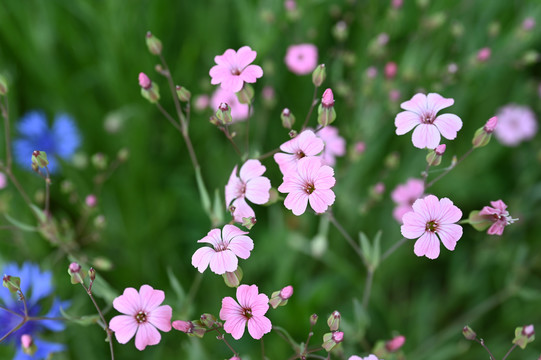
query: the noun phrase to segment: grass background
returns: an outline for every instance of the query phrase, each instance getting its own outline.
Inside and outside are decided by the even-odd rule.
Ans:
[[[391,8],[390,1],[298,1],[299,19],[288,18],[282,1],[103,1],[27,0],[0,3],[0,70],[10,81],[9,99],[12,122],[31,109],[43,109],[51,120],[55,113],[68,112],[75,118],[83,136],[82,155],[105,154],[111,161],[122,147],[130,150],[130,157],[106,183],[82,236],[77,237],[77,254],[95,265],[96,256],[111,260],[113,269],[97,272],[118,292],[147,283],[166,292],[166,302],[174,308],[174,319],[191,319],[206,311],[218,315],[222,297],[234,294],[217,275],[205,272],[194,304],[188,307],[185,297],[171,285],[169,270],[187,293],[198,273],[189,262],[199,240],[212,228],[199,202],[192,168],[182,138],[141,95],[136,76],[143,70],[161,85],[163,106],[173,112],[173,103],[164,80],[153,69],[158,59],[147,52],[144,37],[148,29],[160,38],[175,81],[197,94],[212,94],[208,73],[215,55],[247,45],[259,52],[256,61],[266,73],[255,85],[256,97],[252,128],[252,156],[275,148],[288,138],[278,119],[282,108],[290,107],[300,124],[307,113],[313,89],[309,76],[298,77],[287,70],[283,61],[288,45],[309,42],[319,48],[319,62],[327,65],[328,77],[323,86],[334,88],[338,118],[335,124],[350,147],[357,141],[365,141],[367,150],[359,160],[348,155],[337,162],[334,213],[355,239],[361,230],[371,238],[381,229],[383,250],[400,239],[399,226],[392,217],[391,189],[411,177],[418,177],[425,166],[424,152],[412,147],[410,134],[397,138],[393,121],[401,103],[419,91],[437,92],[456,101],[448,111],[461,116],[464,125],[456,141],[448,142],[444,164],[469,149],[473,132],[507,103],[527,104],[539,115],[540,62],[525,62],[528,52],[537,52],[541,43],[539,25],[527,33],[520,26],[527,16],[541,23],[541,8],[536,1],[407,1],[399,11]],[[439,197],[450,197],[466,214],[501,197],[520,221],[506,229],[503,237],[493,237],[467,227],[454,253],[443,250],[437,261],[414,257],[411,241],[386,260],[376,272],[370,304],[366,312],[359,307],[365,283],[365,269],[338,232],[330,226],[327,251],[319,258],[310,253],[310,242],[317,233],[321,218],[309,213],[297,218],[278,204],[257,208],[258,223],[250,233],[256,245],[249,260],[242,262],[245,284],[257,284],[267,294],[291,283],[296,292],[287,306],[268,313],[274,324],[287,328],[298,342],[305,340],[312,312],[320,316],[313,343],[317,344],[326,330],[325,319],[335,309],[341,311],[346,334],[342,357],[366,354],[377,340],[390,338],[395,331],[408,337],[403,350],[408,358],[434,360],[487,357],[482,347],[462,339],[461,327],[470,324],[500,359],[510,346],[515,327],[531,323],[539,327],[541,318],[540,213],[540,136],[513,149],[494,141],[479,150],[430,190]],[[1,261],[33,261],[54,272],[58,296],[72,299],[71,315],[93,314],[93,307],[81,288],[71,286],[65,273],[69,259],[36,233],[1,230],[0,250]],[[212,110],[192,114],[190,131],[208,188],[222,192],[232,169],[240,161],[221,132],[208,122]],[[232,356],[226,347],[210,335],[200,341],[175,331],[163,335],[161,344],[139,353],[132,344],[115,346],[117,358],[164,359],[220,359]],[[66,165],[61,176],[53,178],[52,212],[69,230],[85,214],[80,201],[72,203],[59,185],[68,178],[75,185],[79,200],[91,192],[95,168]],[[85,327],[70,323],[66,332],[43,336],[67,344],[69,350],[54,357],[60,359],[104,359],[109,355],[102,330],[95,326]],[[31,214],[11,186],[0,194],[3,210],[21,221],[32,222]],[[276,334],[265,335],[266,353],[270,359],[287,359],[292,351]],[[258,344],[246,336],[234,345],[244,360],[260,358]],[[16,174],[31,195],[43,191],[42,179],[19,168]],[[387,191],[364,213],[360,208],[369,201],[369,188],[383,180]],[[525,350],[515,350],[510,359],[534,359],[540,355],[541,347],[535,342]],[[266,84],[276,90],[276,107],[264,107],[260,92]],[[337,21],[346,21],[349,35],[343,43],[331,35]],[[274,188],[282,181],[271,158],[263,161]],[[398,63],[398,75],[392,80],[384,79],[383,68],[388,60]],[[475,61],[477,51],[488,45],[493,54],[486,64]],[[384,158],[397,153],[400,160],[395,169],[385,169]],[[97,215],[104,214],[107,226],[98,232],[92,224]],[[383,32],[389,35],[389,44],[378,47],[376,37]],[[373,65],[380,71],[374,80],[367,79],[366,68]],[[109,319],[118,313],[100,298]],[[393,89],[401,91],[399,101],[390,101],[388,93]],[[106,124],[116,121],[121,125],[115,133],[106,130]],[[2,345],[0,355],[9,357],[14,349]],[[458,72],[452,76],[447,70],[450,63],[458,64]]]

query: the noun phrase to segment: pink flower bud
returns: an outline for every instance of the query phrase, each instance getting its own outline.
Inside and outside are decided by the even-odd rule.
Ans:
[[[284,300],[286,300],[290,298],[293,294],[293,287],[291,285],[284,287],[280,292],[280,297]]]
[[[177,330],[186,333],[190,333],[193,331],[194,325],[191,321],[187,321],[177,320],[172,322],[172,327]]]
[[[498,121],[497,117],[495,116],[493,117],[491,117],[486,123],[484,127],[485,132],[490,134],[491,133],[493,132],[497,125]]]
[[[445,144],[441,144],[436,147],[435,152],[436,154],[441,156],[442,155],[443,155],[446,149],[446,145]]]
[[[85,200],[85,204],[89,207],[92,208],[96,206],[97,204],[97,197],[93,194],[89,194],[91,195],[86,196]]]
[[[337,332],[333,332],[332,337],[333,339],[337,344],[343,341],[344,334],[345,333],[336,331]]]
[[[317,322],[318,318],[318,315],[316,314],[312,314],[310,317],[310,322],[311,326],[315,326]]]
[[[379,182],[375,184],[374,189],[375,194],[380,195],[384,192],[385,188],[385,185],[381,182]]]
[[[533,336],[535,334],[534,327],[533,325],[528,325],[523,327],[522,334],[528,337],[529,338]]]
[[[194,105],[197,110],[201,111],[205,109],[209,106],[210,100],[208,95],[200,95],[196,97],[195,96],[195,101]]]
[[[141,72],[139,75],[139,84],[142,88],[147,90],[151,88],[152,84],[149,78],[145,73]]]
[[[403,0],[392,0],[392,2],[391,3],[393,8],[397,9],[401,8],[403,4]]]
[[[487,47],[483,47],[485,48],[480,49],[477,54],[477,60],[481,62],[484,62],[489,60],[491,55],[491,49]]]
[[[396,336],[392,339],[386,342],[385,347],[389,352],[394,352],[401,348],[404,344],[406,339],[404,336],[400,335]]]
[[[355,152],[360,155],[360,154],[364,153],[366,149],[366,145],[365,142],[360,141],[355,144]]]
[[[77,272],[81,271],[81,267],[78,263],[74,262],[72,262],[69,266],[69,271],[72,273],[79,273]]]
[[[389,93],[389,98],[392,102],[396,102],[399,101],[401,94],[399,90],[397,89],[391,89]]]
[[[338,330],[340,323],[341,318],[341,314],[337,311],[334,311],[329,317],[327,321],[327,323],[331,331],[335,331]]]
[[[389,63],[386,63],[384,71],[385,75],[388,79],[391,79],[395,77],[397,73],[397,67],[396,63],[392,62],[387,62]]]
[[[262,96],[265,100],[270,101],[274,100],[275,96],[275,91],[273,87],[269,86],[265,86],[262,90]]]
[[[534,18],[533,17],[529,17],[523,20],[522,26],[523,30],[528,31],[532,30],[535,27],[536,23]]]
[[[33,344],[33,340],[30,334],[25,334],[21,336],[21,345],[26,348],[28,348]]]
[[[329,88],[327,88],[324,92],[322,98],[322,103],[323,107],[331,108],[334,104],[334,98],[332,90]]]

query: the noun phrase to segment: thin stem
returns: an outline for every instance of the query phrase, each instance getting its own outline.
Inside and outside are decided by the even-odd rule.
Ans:
[[[0,310],[3,310],[8,312],[16,316],[24,318],[24,315],[22,315],[9,309],[2,306],[0,306]]]
[[[262,337],[260,341],[261,343],[261,354],[262,360],[265,360],[265,351],[264,340]]]
[[[312,98],[311,105],[308,112],[302,127],[301,132],[306,128],[311,115],[315,106],[318,102],[317,98],[316,100],[318,86],[315,86],[314,89],[313,97]]]
[[[202,277],[203,279],[203,274],[199,272],[197,272],[196,276],[192,284],[188,293],[187,300],[185,306],[190,307],[197,292],[201,283]]]
[[[166,71],[165,76],[167,79],[170,89],[174,102],[175,106],[179,119],[180,122],[183,128],[187,127],[186,126],[184,120],[184,116],[182,112],[179,100],[177,95],[176,94],[175,88],[171,74],[171,73],[168,66],[166,61],[162,54],[161,53],[159,54],[160,60]]]
[[[23,303],[24,313],[25,320],[28,316],[28,310],[26,300],[24,295],[22,291],[22,290],[19,289],[18,293],[19,292],[20,299]]]
[[[214,327],[213,330],[215,330],[219,335],[221,340],[225,341],[224,342],[231,351],[233,352],[234,356],[238,356],[238,354],[228,342],[225,338],[225,334],[222,334],[219,330],[218,328]]]
[[[23,318],[21,322],[17,326],[12,329],[6,334],[1,338],[0,339],[0,343],[4,341],[7,337],[18,330],[27,322],[26,318]]]
[[[258,160],[261,160],[269,157],[280,151],[280,150],[281,149],[277,148],[275,149],[257,157]]]
[[[45,197],[45,207],[44,211],[47,217],[50,217],[50,183],[51,185],[50,173],[47,166],[45,166],[46,174],[45,182],[46,186]]]
[[[156,102],[156,105],[158,108],[166,118],[178,131],[182,133],[182,129],[180,125],[176,122],[170,114],[163,108],[159,102]]]
[[[408,240],[407,238],[403,238],[397,242],[386,251],[381,258],[380,261],[381,262],[383,261],[388,257]]]
[[[238,155],[238,156],[242,158],[242,155],[240,150],[233,139],[233,138],[229,132],[229,130],[228,126],[227,126],[219,128],[225,133],[226,137],[231,143],[232,144],[235,151]]]
[[[423,184],[426,189],[426,185],[427,179],[429,175],[428,171],[429,171],[430,166],[427,162],[427,164],[423,173],[422,172]]]
[[[452,170],[460,163],[472,153],[475,148],[471,147],[455,164],[453,164],[446,169],[446,171],[441,174],[425,186],[425,191],[435,183],[445,176],[446,175]]]
[[[246,129],[245,150],[246,154],[249,154],[249,145],[250,129],[251,107],[251,103],[249,103],[248,106],[248,117],[246,121]]]
[[[355,242],[338,222],[331,212],[329,210],[328,215],[330,220],[337,229],[347,241],[361,259],[366,267],[368,267],[368,263],[364,255],[359,247]]]
[[[373,284],[374,270],[370,268],[367,269],[365,287],[363,296],[363,300],[362,304],[364,309],[366,310],[367,308],[370,297],[372,285]]]
[[[491,360],[496,360],[494,356],[492,354],[488,348],[484,343],[484,341],[485,340],[481,339],[480,340],[476,338],[477,339],[473,339],[477,342],[487,351],[489,355]],[[505,360],[505,357],[504,358]]]
[[[0,104],[2,115],[4,118],[5,144],[6,142],[6,165],[9,170],[11,170],[12,166],[11,142],[10,135],[9,109],[9,106],[8,101],[6,96],[5,101],[5,107]]]
[[[502,360],[506,360],[506,359],[510,354],[517,346],[517,344],[513,344],[513,345],[508,351],[502,359]]]

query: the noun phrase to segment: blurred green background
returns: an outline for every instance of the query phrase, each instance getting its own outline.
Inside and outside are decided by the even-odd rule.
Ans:
[[[411,177],[419,177],[425,166],[425,152],[412,147],[411,134],[396,137],[394,122],[400,104],[418,92],[437,92],[456,101],[448,111],[461,117],[464,125],[455,141],[448,141],[442,167],[448,165],[453,154],[461,155],[470,149],[473,132],[507,103],[527,105],[539,115],[541,8],[538,1],[405,1],[401,8],[393,9],[390,1],[298,1],[298,16],[287,14],[282,1],[218,0],[210,1],[102,1],[30,0],[0,2],[0,71],[10,80],[9,100],[12,124],[28,110],[43,109],[51,120],[56,113],[67,112],[76,119],[84,141],[79,160],[102,152],[113,162],[119,149],[128,148],[130,156],[103,186],[96,209],[89,213],[80,202],[93,189],[93,177],[99,172],[92,166],[63,165],[62,175],[53,178],[52,212],[66,233],[86,218],[77,237],[77,255],[96,267],[107,258],[113,269],[97,271],[120,294],[124,288],[147,284],[166,291],[166,303],[173,307],[174,319],[194,319],[204,312],[218,314],[223,296],[235,296],[220,277],[206,270],[191,307],[186,295],[198,275],[190,258],[211,225],[201,206],[192,167],[182,138],[165,120],[158,110],[141,97],[137,77],[142,70],[161,86],[162,105],[172,113],[175,109],[164,78],[153,70],[159,59],[148,53],[144,38],[148,29],[160,39],[175,82],[190,89],[193,95],[213,93],[208,73],[215,55],[249,44],[258,53],[255,63],[262,66],[265,74],[255,85],[254,115],[251,120],[251,156],[274,149],[289,138],[278,117],[285,106],[297,116],[297,130],[308,110],[313,90],[310,76],[297,76],[288,71],[283,61],[288,45],[309,42],[319,47],[319,63],[325,63],[329,74],[318,96],[329,86],[335,91],[337,126],[348,145],[348,155],[337,161],[334,214],[355,239],[361,230],[371,238],[381,229],[383,251],[400,239],[400,226],[392,217],[391,189]],[[511,216],[521,218],[498,238],[466,227],[454,253],[443,249],[437,261],[414,256],[412,240],[387,259],[375,273],[372,295],[366,312],[361,307],[366,271],[334,226],[329,226],[327,249],[317,257],[311,244],[322,218],[309,212],[296,218],[279,203],[255,209],[259,221],[250,234],[256,245],[249,260],[241,261],[245,284],[255,284],[266,294],[292,284],[296,291],[288,305],[267,313],[273,324],[286,328],[299,343],[307,337],[311,313],[321,316],[311,345],[317,345],[328,328],[324,322],[333,309],[342,312],[345,335],[342,358],[367,354],[376,341],[390,339],[395,332],[407,336],[404,352],[409,359],[430,360],[487,358],[486,352],[477,344],[464,340],[460,329],[468,323],[500,359],[510,347],[515,327],[531,323],[541,327],[540,164],[540,140],[539,136],[512,149],[493,141],[472,155],[430,190],[439,197],[449,197],[466,214],[500,198],[508,203]],[[0,261],[32,261],[53,272],[58,296],[72,300],[70,315],[94,314],[93,306],[81,287],[71,285],[65,271],[71,260],[37,233],[1,230]],[[210,109],[192,113],[190,130],[208,190],[221,192],[239,159],[221,131],[209,123]],[[232,357],[230,351],[211,334],[200,340],[174,330],[162,335],[162,342],[140,353],[133,345],[114,344],[118,359],[220,359]],[[68,346],[67,352],[55,355],[54,359],[107,359],[109,350],[100,327],[69,324],[67,332],[43,335]],[[12,185],[0,192],[2,211],[29,224],[34,220]],[[288,359],[293,351],[273,332],[265,336],[266,354],[270,359]],[[247,336],[233,344],[244,360],[260,358],[260,345]],[[40,196],[44,186],[41,178],[18,168],[16,174],[30,194]],[[509,359],[537,359],[541,350],[537,340],[525,350],[516,349]],[[282,178],[272,157],[263,161],[274,188],[279,186]],[[265,105],[260,93],[264,86],[272,86],[276,92],[275,106]],[[396,77],[386,80],[382,69],[391,60],[399,66]],[[386,189],[380,200],[370,198],[370,188],[381,180]],[[493,53],[487,62],[476,61],[477,50],[489,46]],[[356,141],[366,142],[366,152],[358,158],[350,150]],[[60,189],[64,179],[73,182],[77,196],[69,196]],[[336,23],[347,23],[347,36],[342,40],[336,36]],[[98,299],[109,319],[118,313],[103,299]],[[384,160],[392,153],[400,159],[397,166],[389,169]],[[522,23],[529,16],[538,23],[531,31],[523,30]],[[106,218],[105,228],[99,231],[93,222],[99,214]],[[1,345],[0,357],[10,358],[13,348]],[[370,80],[365,73],[370,66],[377,67],[378,75]],[[379,34],[388,34],[388,44],[377,43]],[[172,276],[179,280],[181,292],[171,284]],[[389,99],[391,90],[399,90],[398,100]],[[449,73],[449,64],[457,64],[457,73]],[[243,124],[236,130],[243,136]]]

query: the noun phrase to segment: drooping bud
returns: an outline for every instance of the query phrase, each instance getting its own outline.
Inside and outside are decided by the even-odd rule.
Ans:
[[[191,333],[194,327],[194,326],[193,322],[189,321],[176,320],[172,322],[172,327],[177,330],[186,333]]]
[[[235,287],[235,288],[239,286],[241,281],[242,281],[243,276],[243,272],[240,266],[233,272],[227,272],[222,275],[225,283],[228,287]]]
[[[222,125],[230,124],[232,121],[231,113],[231,109],[227,103],[220,103],[220,104],[217,111],[216,112],[216,117]]]
[[[386,342],[385,345],[386,350],[390,352],[394,352],[398,350],[404,345],[406,339],[403,335],[400,335],[396,336],[392,339]]]
[[[154,55],[160,55],[162,51],[162,44],[160,40],[156,37],[149,31],[148,31],[146,35],[146,43],[150,53]]]
[[[318,109],[318,123],[324,127],[331,124],[336,118],[336,113],[334,107],[334,98],[332,90],[328,87],[323,94],[321,103]]]
[[[341,314],[337,311],[334,311],[329,317],[327,321],[327,325],[328,325],[331,331],[337,331],[339,328],[341,318]]]
[[[138,77],[139,84],[141,87],[142,88],[148,90],[152,87],[152,83],[148,76],[145,73],[141,72]]]
[[[214,315],[207,313],[205,313],[201,315],[200,319],[202,324],[208,328],[212,328],[216,322],[216,318]]]
[[[244,85],[242,89],[237,93],[237,97],[238,99],[241,104],[249,104],[251,103],[254,96],[254,87],[247,83],[244,83]]]
[[[32,356],[36,353],[37,349],[37,347],[34,342],[32,336],[28,334],[23,334],[21,337],[21,345],[23,352],[27,355]]]
[[[32,154],[32,166],[35,170],[36,172],[38,168],[42,168],[46,167],[49,163],[47,159],[47,155],[45,151],[34,150]]]
[[[185,102],[186,102],[190,101],[191,97],[191,93],[189,90],[182,86],[177,85],[176,88],[176,93],[180,101]]]
[[[444,154],[446,148],[446,144],[440,144],[433,150],[429,150],[427,156],[426,155],[426,160],[429,166],[436,166],[440,165],[442,159],[442,155]]]
[[[295,117],[291,111],[288,108],[284,108],[281,114],[282,125],[286,128],[290,130],[295,122]]]
[[[464,326],[463,330],[462,331],[463,336],[468,340],[475,340],[477,336],[475,332],[468,326]]]
[[[269,301],[269,304],[273,307],[271,308],[275,309],[279,306],[283,306],[287,304],[289,298],[292,296],[293,292],[293,287],[291,286],[287,286],[282,289],[278,291],[273,292]]]
[[[495,117],[490,118],[483,127],[478,129],[475,133],[472,142],[474,148],[484,147],[488,144],[491,138],[493,132],[497,125],[498,121],[496,115]]]
[[[518,327],[515,330],[515,337],[512,343],[517,345],[523,349],[528,345],[526,344],[533,342],[535,339],[535,335],[534,326],[532,325],[526,325],[528,326]]]
[[[248,217],[243,217],[242,220],[242,226],[246,227],[250,231],[257,222],[256,218],[252,216]]]
[[[0,96],[6,95],[8,91],[7,81],[5,77],[4,76],[0,74]]]
[[[69,265],[68,269],[68,273],[70,276],[72,285],[73,284],[83,283],[84,274],[82,271],[81,267],[78,263],[74,262],[73,262]]]
[[[7,288],[10,292],[15,293],[19,291],[20,289],[20,285],[21,281],[19,277],[16,277],[8,275],[4,275],[3,278],[3,286]]]
[[[328,333],[324,334],[322,347],[328,352],[329,352],[338,344],[343,341],[343,336],[344,336],[343,332],[342,332],[334,331],[336,332]]]
[[[318,319],[318,315],[314,313],[310,317],[310,323],[312,327],[316,325]]]
[[[313,84],[317,87],[321,86],[321,84],[325,81],[326,77],[326,69],[325,64],[321,64],[316,67],[312,74],[312,78]]]

